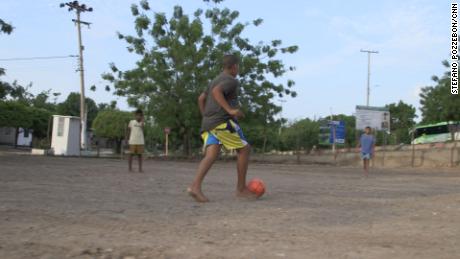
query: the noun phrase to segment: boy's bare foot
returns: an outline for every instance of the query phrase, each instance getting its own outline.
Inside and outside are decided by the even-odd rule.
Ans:
[[[187,190],[188,194],[198,202],[203,202],[201,203],[208,202],[209,202],[209,199],[205,196],[204,195],[200,190],[195,190],[191,187],[190,186]]]
[[[251,199],[255,199],[257,198],[256,194],[253,193],[246,188],[245,189],[241,190],[243,191],[237,190],[236,195],[237,197],[242,198]]]

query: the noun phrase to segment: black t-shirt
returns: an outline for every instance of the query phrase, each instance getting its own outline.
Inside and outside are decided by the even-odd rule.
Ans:
[[[223,94],[226,100],[232,108],[238,108],[238,100],[239,82],[235,78],[230,75],[222,73],[214,79],[210,84],[205,93],[207,98],[206,99],[205,107],[202,121],[201,130],[204,131],[208,131],[213,129],[220,124],[225,122],[232,118],[217,102],[212,95],[212,91],[215,86],[220,86],[223,91]]]

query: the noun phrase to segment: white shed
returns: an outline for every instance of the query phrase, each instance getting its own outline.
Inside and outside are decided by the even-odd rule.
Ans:
[[[19,129],[17,141],[17,145],[20,146],[32,146],[33,130],[20,128]]]
[[[78,117],[69,116],[53,115],[53,121],[52,136],[51,147],[55,155],[74,156],[80,156],[80,118]]]
[[[21,128],[17,129],[14,127],[0,127],[0,144],[3,144],[15,146],[15,145],[20,146],[32,146],[33,130],[29,129],[25,129]]]

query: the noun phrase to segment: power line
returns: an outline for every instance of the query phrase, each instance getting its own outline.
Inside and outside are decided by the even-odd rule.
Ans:
[[[11,58],[6,58],[0,59],[0,61],[20,61],[37,60],[41,60],[56,59],[60,59],[71,58],[80,57],[77,55],[68,55],[66,56],[51,56],[35,57]]]

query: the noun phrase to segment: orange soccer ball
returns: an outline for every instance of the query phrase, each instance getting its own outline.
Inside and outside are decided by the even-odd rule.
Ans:
[[[257,197],[258,198],[262,196],[265,192],[265,186],[264,182],[261,179],[255,178],[251,180],[250,180],[247,185],[248,190],[255,194]]]

